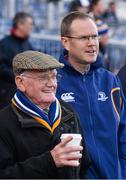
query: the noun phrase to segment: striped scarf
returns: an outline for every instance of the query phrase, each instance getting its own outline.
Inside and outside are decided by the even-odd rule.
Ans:
[[[50,107],[48,115],[43,110],[39,108],[28,99],[21,91],[17,90],[17,91],[12,99],[12,103],[18,108],[32,117],[44,126],[53,133],[56,127],[60,124],[61,118],[61,109],[59,101],[56,98],[55,102],[52,103]]]

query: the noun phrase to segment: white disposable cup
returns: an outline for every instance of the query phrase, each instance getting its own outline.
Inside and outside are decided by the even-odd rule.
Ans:
[[[66,146],[80,146],[80,145],[82,138],[81,134],[75,134],[69,133],[65,133],[61,135],[61,141],[62,141],[67,138],[67,137],[72,136],[73,138],[71,141],[66,144]]]
[[[80,146],[82,138],[81,134],[77,134],[65,133],[66,134],[62,134],[60,138],[61,138],[61,142],[65,139],[70,136],[74,137],[73,138],[71,141],[66,144],[66,146]],[[79,163],[79,160],[72,160],[74,161],[74,165],[75,163],[78,167]],[[81,151],[77,151],[75,152],[71,152],[71,153],[76,155],[81,153],[79,152]]]

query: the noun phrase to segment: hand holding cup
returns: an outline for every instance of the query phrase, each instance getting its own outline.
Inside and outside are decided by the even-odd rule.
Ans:
[[[79,166],[79,160],[82,156],[81,152],[83,148],[80,144],[82,138],[80,134],[62,134],[61,137],[61,142],[56,146],[54,148],[51,152],[53,158],[57,167],[69,166],[73,166],[75,167]]]

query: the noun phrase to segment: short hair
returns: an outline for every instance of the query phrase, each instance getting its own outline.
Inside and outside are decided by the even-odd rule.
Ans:
[[[72,11],[77,11],[79,7],[82,7],[82,5],[80,1],[81,0],[73,0],[70,5],[69,8],[70,13]]]
[[[90,10],[92,11],[94,7],[95,6],[102,0],[92,0],[91,4],[90,5]]]
[[[13,19],[12,25],[13,27],[17,27],[17,24],[21,22],[21,23],[26,21],[27,17],[28,18],[34,19],[33,18],[29,13],[25,12],[20,12],[16,13],[16,14]]]
[[[109,4],[109,8],[110,7],[117,4],[116,3],[115,1],[111,1]]]
[[[79,11],[75,11],[70,13],[64,17],[61,23],[61,36],[66,36],[70,35],[71,31],[71,25],[74,20],[79,19],[83,20],[88,19],[90,19],[94,21],[95,22],[93,18],[89,15],[85,13]]]

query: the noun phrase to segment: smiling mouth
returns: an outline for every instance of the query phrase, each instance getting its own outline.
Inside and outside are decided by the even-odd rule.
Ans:
[[[53,93],[55,91],[45,91],[43,92],[49,93]]]
[[[42,91],[45,93],[55,93],[55,91]]]
[[[88,50],[84,52],[87,52],[85,53],[91,54],[95,54],[96,52],[96,50]]]

